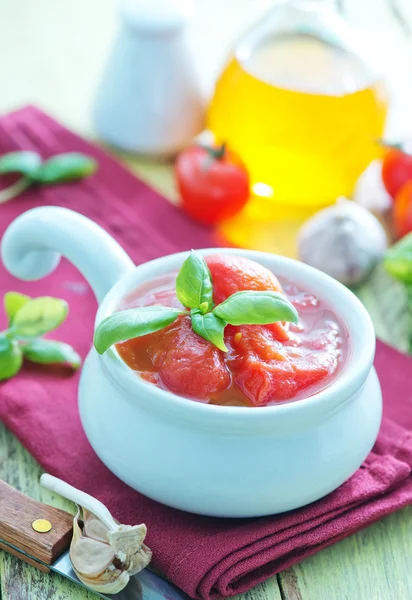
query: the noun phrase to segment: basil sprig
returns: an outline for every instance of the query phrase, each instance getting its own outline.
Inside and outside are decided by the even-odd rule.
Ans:
[[[271,291],[243,291],[235,293],[216,307],[213,303],[213,286],[210,272],[203,257],[192,251],[181,267],[176,280],[176,296],[183,305],[190,310],[179,310],[161,306],[138,307],[117,312],[105,318],[97,327],[94,338],[94,344],[98,353],[102,354],[113,344],[161,330],[171,324],[181,315],[190,318],[194,332],[224,352],[228,351],[224,341],[224,332],[226,325],[259,324],[269,324],[278,321],[298,322],[298,314],[294,306],[281,294]]]
[[[246,324],[250,325],[257,324],[269,324],[274,322],[274,316],[276,321],[288,321],[297,322],[298,316],[296,310],[286,298],[285,296],[279,293],[267,290],[269,291],[242,291],[235,293],[215,308],[214,313],[229,324],[234,325],[239,325]]]
[[[81,358],[69,344],[53,340],[43,339],[40,336],[53,330],[64,321],[68,313],[68,306],[66,301],[51,297],[39,297],[33,299],[26,295],[15,292],[7,292],[4,297],[4,306],[8,321],[8,329],[0,333],[0,381],[13,377],[20,371],[24,358],[32,362],[42,364],[67,364],[75,370],[81,366]]]
[[[193,309],[199,309],[204,313],[213,307],[213,294],[211,274],[207,265],[202,256],[192,251],[189,257],[184,262],[178,274],[176,281],[176,296],[183,306]]]
[[[3,203],[15,197],[33,184],[55,184],[84,178],[93,174],[97,168],[97,162],[93,158],[81,153],[74,152],[58,154],[45,160],[37,153],[32,151],[18,151],[5,154],[0,157],[0,175],[11,174],[19,174],[23,177],[12,185],[0,192],[0,203]]]
[[[198,309],[192,309],[191,316],[192,328],[197,334],[213,344],[222,351],[227,352],[228,350],[224,342],[224,330],[227,324],[228,323],[221,319],[213,312],[211,312],[204,314]]]
[[[94,336],[94,344],[97,351],[102,354],[111,346],[116,343],[124,340],[143,336],[147,334],[155,332],[164,328],[173,323],[182,312],[176,309],[160,306],[148,306],[135,309],[127,309],[106,317],[99,325]]]

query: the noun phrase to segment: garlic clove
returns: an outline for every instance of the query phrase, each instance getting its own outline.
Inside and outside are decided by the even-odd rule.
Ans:
[[[149,564],[152,556],[151,550],[143,543],[147,532],[146,526],[142,524],[132,526],[121,524],[113,518],[109,511],[101,502],[54,477],[44,474],[40,480],[42,485],[60,494],[78,504],[78,511],[73,520],[73,536],[70,548],[70,557],[74,571],[80,580],[94,591],[110,594],[119,593],[128,583],[131,576],[139,572]]]
[[[118,531],[109,531],[109,540],[111,548],[114,550],[116,556],[123,564],[127,565],[127,569],[130,574],[135,574],[142,570],[150,562],[152,554],[150,549],[143,543],[146,535],[146,526],[143,524],[135,526],[119,525]]]
[[[109,530],[107,526],[91,512],[84,508],[83,507],[83,511],[84,531],[86,536],[95,540],[98,540],[107,544],[109,540],[108,539],[108,532]]]
[[[106,594],[115,594],[123,590],[128,584],[130,580],[130,575],[126,572],[122,572],[116,569],[112,571],[106,572],[100,579],[89,578],[82,575],[75,570],[77,577],[89,588],[94,591]]]
[[[79,509],[73,520],[73,536],[70,548],[70,558],[74,569],[88,577],[97,577],[107,570],[113,562],[115,557],[115,553],[109,544],[85,536],[79,525],[80,509]]]

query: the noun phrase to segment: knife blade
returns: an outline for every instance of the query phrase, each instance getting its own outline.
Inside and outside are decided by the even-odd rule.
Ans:
[[[172,584],[146,568],[136,575],[132,576],[126,588],[117,594],[104,594],[90,589],[79,580],[72,567],[68,549],[71,541],[73,516],[66,512],[29,498],[4,482],[0,480],[0,548],[36,567],[45,573],[53,571],[69,579],[99,596],[109,600],[190,600],[189,596]],[[33,530],[32,523],[39,519],[45,519],[50,522],[52,526],[51,530],[43,533]]]

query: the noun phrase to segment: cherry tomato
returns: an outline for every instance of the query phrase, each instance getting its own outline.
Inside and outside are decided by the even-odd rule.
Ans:
[[[403,184],[412,179],[412,155],[406,153],[394,148],[389,150],[383,159],[382,170],[382,179],[386,189],[394,200]]]
[[[405,183],[401,188],[396,197],[393,212],[393,219],[395,232],[398,237],[402,237],[411,231],[412,231],[412,180]]]
[[[214,225],[227,218],[232,216],[242,209],[249,197],[249,177],[245,167],[238,157],[224,146],[209,148],[202,146],[193,146],[186,149],[178,156],[175,167],[177,183],[181,198],[181,206],[186,213],[197,221],[207,225]]]

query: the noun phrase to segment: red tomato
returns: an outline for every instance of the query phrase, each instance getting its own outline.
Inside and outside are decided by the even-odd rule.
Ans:
[[[393,212],[393,219],[395,232],[398,237],[402,237],[412,231],[412,179],[403,185],[396,197]]]
[[[178,394],[187,395],[201,399],[206,399],[218,392],[227,389],[231,382],[231,377],[225,362],[223,353],[213,345],[196,334],[192,329],[190,319],[182,316],[163,330],[118,344],[117,348],[121,356],[130,367],[137,370],[145,369],[144,379],[157,383],[158,377],[167,388]],[[155,371],[153,376],[153,367]]]
[[[213,297],[216,304],[220,303],[236,292],[248,290],[272,290],[278,292],[282,292],[281,286],[275,275],[268,269],[262,265],[256,262],[241,256],[217,254],[213,254],[206,257],[205,259],[210,271],[213,283]]]
[[[240,211],[246,203],[249,197],[249,176],[243,164],[237,156],[223,146],[219,148],[206,148],[202,146],[192,146],[183,151],[178,157],[175,166],[177,184],[181,198],[181,205],[184,211],[190,216],[203,224],[214,225]]]
[[[256,262],[240,256],[215,254],[205,258],[212,277],[213,285],[213,297],[215,304],[219,304],[236,292],[250,290],[271,290],[277,292],[283,293],[281,285],[277,278],[270,270]],[[285,341],[289,337],[287,331],[281,322],[276,322],[265,327],[272,329],[277,339]]]
[[[249,399],[257,406],[263,406],[274,400],[285,400],[291,398],[307,387],[320,382],[332,372],[334,367],[334,357],[331,346],[327,351],[298,356],[291,356],[283,346],[277,342],[276,337],[266,326],[241,326],[236,328],[237,333],[228,340],[233,349],[231,368],[235,382]]]
[[[384,157],[382,167],[382,179],[386,189],[394,200],[403,184],[412,179],[412,155],[403,152],[397,149],[390,149]]]

